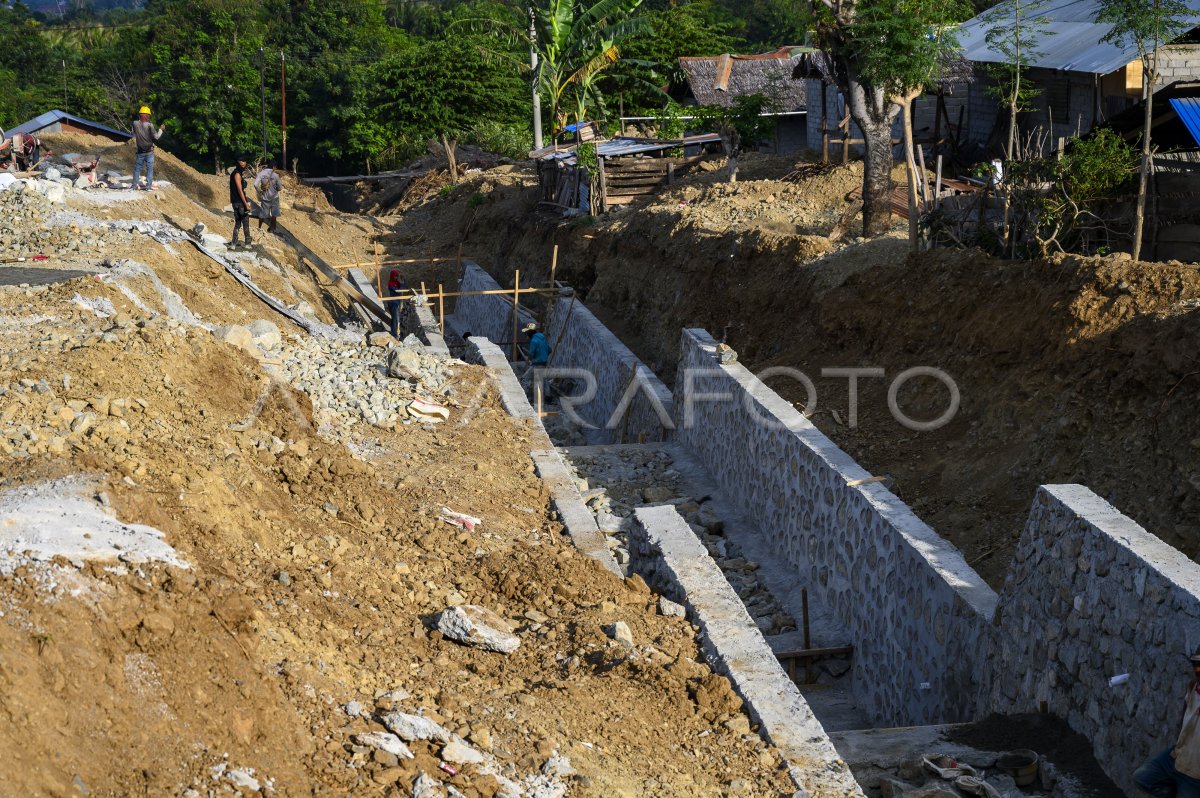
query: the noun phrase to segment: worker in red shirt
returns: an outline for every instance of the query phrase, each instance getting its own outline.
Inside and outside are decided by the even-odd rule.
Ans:
[[[1200,647],[1190,657],[1193,675],[1188,687],[1181,729],[1174,745],[1160,752],[1145,763],[1134,773],[1134,781],[1143,790],[1155,798],[1200,798]]]

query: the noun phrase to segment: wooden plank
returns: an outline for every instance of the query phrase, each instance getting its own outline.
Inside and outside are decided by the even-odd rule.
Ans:
[[[640,178],[625,178],[621,179],[611,178],[607,181],[610,189],[637,188],[651,186],[657,186],[666,184],[667,180],[666,176],[649,176]]]
[[[369,299],[347,279],[287,230],[281,222],[277,227],[277,233],[296,249],[300,252],[304,259],[311,263],[333,283],[386,324],[390,324],[390,315],[385,309]]]
[[[797,659],[852,655],[853,653],[853,646],[849,646],[818,648],[798,649],[792,650],[776,651],[775,654],[778,659]]]

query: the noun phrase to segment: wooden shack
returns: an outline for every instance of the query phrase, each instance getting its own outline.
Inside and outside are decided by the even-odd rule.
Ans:
[[[595,147],[595,167],[579,166],[578,144],[552,146],[530,153],[537,164],[542,206],[577,213],[603,213],[613,206],[629,203],[640,197],[656,194],[709,156],[709,151],[720,146],[720,138],[716,133],[671,140],[625,137],[589,143]]]

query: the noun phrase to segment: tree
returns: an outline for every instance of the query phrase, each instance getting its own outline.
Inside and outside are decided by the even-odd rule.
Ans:
[[[516,68],[526,71],[528,67],[512,57],[511,52],[518,45],[526,54],[532,47],[537,55],[537,68],[532,80],[539,95],[550,99],[552,132],[561,131],[568,122],[564,107],[573,105],[578,117],[603,102],[599,87],[599,78],[621,60],[621,48],[630,38],[651,32],[647,19],[636,14],[643,0],[593,0],[589,6],[585,0],[548,0],[545,6],[517,4],[505,20],[491,16],[463,22],[472,29],[486,31],[494,41],[502,42],[509,49],[491,54],[507,60]],[[530,12],[533,17],[532,31],[529,22]]]
[[[966,14],[958,0],[809,0],[809,7],[815,17],[818,41],[833,77],[847,101],[851,116],[862,132],[865,144],[863,202],[864,236],[884,234],[889,227],[892,154],[892,124],[900,108],[896,101],[915,92],[935,75],[948,52],[957,48],[957,41],[946,27]]]
[[[485,58],[478,42],[445,39],[428,42],[408,49],[379,63],[372,74],[375,87],[373,119],[380,130],[389,131],[393,145],[415,153],[431,136],[441,140],[451,168],[451,179],[455,180],[454,148],[459,137],[483,121],[511,122],[525,117],[525,84],[516,72],[496,68],[495,63]]]
[[[1144,116],[1138,192],[1132,250],[1134,261],[1140,258],[1144,226],[1145,205],[1151,161],[1151,133],[1154,85],[1158,78],[1158,51],[1160,46],[1179,36],[1195,23],[1192,13],[1186,4],[1180,0],[1101,0],[1098,20],[1112,25],[1111,30],[1101,40],[1123,47],[1129,42],[1135,46],[1143,65],[1142,95],[1144,106]]]
[[[1051,19],[1044,13],[1049,0],[1004,0],[984,14],[983,21],[989,26],[985,38],[990,49],[1003,57],[1004,62],[996,65],[990,70],[997,83],[989,91],[1004,103],[1009,112],[1009,130],[1005,152],[1006,161],[1020,157],[1017,117],[1040,93],[1035,87],[1022,81],[1025,71],[1045,54],[1037,47],[1044,37],[1054,35],[1055,31],[1047,29]]]

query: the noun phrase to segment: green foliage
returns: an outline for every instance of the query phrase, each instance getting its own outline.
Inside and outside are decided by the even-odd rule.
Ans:
[[[776,117],[762,115],[778,111],[778,102],[775,98],[760,93],[736,97],[731,106],[699,106],[694,110],[699,124],[717,130],[730,150],[729,155],[735,156],[769,138],[775,129]]]
[[[1040,93],[1036,85],[1022,81],[1025,71],[1046,53],[1041,48],[1043,38],[1057,34],[1050,27],[1050,20],[1046,13],[1050,0],[1003,0],[984,14],[983,21],[989,26],[985,38],[989,48],[1003,57],[1004,63],[990,65],[987,70],[995,82],[987,91],[1015,113],[1027,109]]]
[[[1193,15],[1187,4],[1180,0],[1100,0],[1097,21],[1111,24],[1113,29],[1101,40],[1119,46],[1133,42],[1143,59],[1157,47],[1169,42],[1182,34],[1194,25]]]
[[[595,142],[586,142],[580,144],[576,149],[576,161],[579,166],[587,169],[594,174],[598,171],[598,161],[597,148]]]
[[[623,100],[626,113],[630,115],[653,115],[667,99],[664,89],[679,94],[686,84],[686,74],[679,64],[679,57],[710,56],[739,51],[743,43],[731,33],[733,23],[718,21],[721,13],[710,0],[699,0],[648,12],[644,15],[652,32],[631,37],[621,49],[623,58],[653,66],[633,66],[626,71],[637,80],[614,82]]]
[[[1057,168],[1057,178],[1062,181],[1067,192],[1078,202],[1087,203],[1114,195],[1129,185],[1137,170],[1139,156],[1135,149],[1111,129],[1101,128],[1088,138],[1076,140],[1064,155]]]
[[[467,202],[468,208],[473,209],[477,208],[486,203],[487,199],[486,195],[479,192],[475,192],[469,197]]]
[[[486,151],[517,160],[524,160],[533,148],[532,134],[528,120],[523,119],[519,122],[504,122],[488,120],[475,124],[466,139]]]
[[[696,109],[685,108],[673,100],[667,103],[657,114],[655,124],[657,137],[665,139],[677,139],[682,138],[688,126],[688,120],[682,118],[691,111]]]

